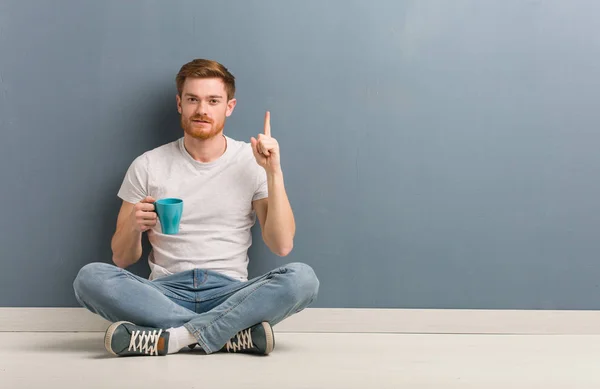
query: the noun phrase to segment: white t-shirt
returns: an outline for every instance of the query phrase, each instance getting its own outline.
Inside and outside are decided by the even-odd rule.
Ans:
[[[268,192],[266,172],[255,160],[250,143],[238,141],[225,136],[228,144],[225,153],[215,161],[204,164],[193,159],[184,146],[183,138],[146,152],[134,160],[127,172],[118,194],[121,199],[134,204],[150,195],[157,200],[169,197],[180,198],[184,201],[179,233],[174,235],[161,234],[160,222],[147,233],[152,247],[148,260],[151,271],[150,280],[195,268],[210,269],[242,281],[247,280],[248,250],[252,243],[251,228],[257,219],[252,208],[252,201],[268,197]]]

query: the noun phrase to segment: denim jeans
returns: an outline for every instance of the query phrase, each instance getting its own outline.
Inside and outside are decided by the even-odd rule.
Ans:
[[[137,325],[165,329],[184,326],[192,333],[207,354],[218,351],[238,332],[266,320],[273,326],[293,314],[302,310],[312,303],[318,294],[319,282],[312,268],[302,263],[292,263],[269,272],[259,277],[246,281],[239,281],[210,270],[194,269],[151,281],[135,275],[128,271],[106,263],[91,263],[81,268],[74,282],[75,295],[80,304],[92,312],[112,322],[129,321]]]

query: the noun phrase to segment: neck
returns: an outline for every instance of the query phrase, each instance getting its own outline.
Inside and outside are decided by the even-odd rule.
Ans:
[[[209,139],[200,139],[194,138],[184,133],[184,145],[187,151],[192,157],[195,160],[204,163],[212,162],[224,154],[227,146],[227,142],[224,135],[220,133]]]

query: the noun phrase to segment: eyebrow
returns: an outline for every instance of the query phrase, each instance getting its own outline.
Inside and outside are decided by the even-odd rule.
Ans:
[[[217,98],[222,99],[223,97],[219,95],[211,95],[207,97],[210,99]],[[194,97],[198,98],[198,96],[194,94],[190,93],[186,93],[185,96]]]

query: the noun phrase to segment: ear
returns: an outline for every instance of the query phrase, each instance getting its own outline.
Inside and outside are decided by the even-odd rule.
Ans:
[[[182,109],[181,105],[182,101],[181,97],[178,95],[176,95],[177,109],[180,115],[181,113],[182,115]]]
[[[237,102],[235,98],[230,100],[229,100],[227,104],[226,117],[229,117],[232,113],[235,107]]]

